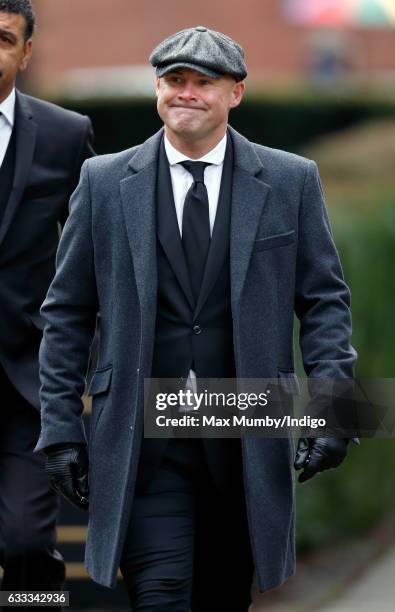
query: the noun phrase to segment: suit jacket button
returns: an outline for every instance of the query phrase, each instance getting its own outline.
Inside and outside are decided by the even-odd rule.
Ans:
[[[200,326],[199,325],[195,325],[193,328],[193,333],[197,335],[199,335],[200,334],[202,330]]]

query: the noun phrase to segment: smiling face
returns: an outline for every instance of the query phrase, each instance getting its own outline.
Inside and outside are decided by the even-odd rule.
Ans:
[[[18,72],[26,69],[31,55],[32,47],[32,40],[25,41],[26,21],[24,17],[19,14],[0,12],[0,101],[4,100],[11,92],[15,84],[15,80]]]
[[[180,150],[195,148],[197,154],[202,151],[209,150],[215,146],[225,134],[230,109],[236,107],[240,103],[244,90],[244,83],[235,81],[231,76],[225,75],[215,79],[208,77],[197,71],[188,69],[177,69],[156,80],[157,110],[165,126],[165,132],[171,143]]]

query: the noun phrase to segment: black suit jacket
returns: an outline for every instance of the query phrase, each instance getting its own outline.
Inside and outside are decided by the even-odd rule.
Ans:
[[[15,387],[34,407],[39,408],[39,397],[38,352],[42,334],[43,324],[39,311],[55,271],[55,257],[61,228],[68,214],[68,201],[78,182],[83,161],[94,154],[92,147],[93,132],[89,118],[47,102],[25,95],[17,91],[15,113],[16,147],[15,168],[13,186],[0,223],[0,364]]]

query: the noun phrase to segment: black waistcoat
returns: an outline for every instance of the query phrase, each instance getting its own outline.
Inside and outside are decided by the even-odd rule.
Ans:
[[[0,171],[0,224],[1,224],[11,192],[14,178],[15,166],[16,145],[15,132],[15,127],[14,127]]]
[[[197,304],[194,303],[182,247],[174,202],[169,166],[163,140],[159,150],[156,200],[157,204],[157,252],[158,286],[156,329],[152,371],[152,378],[185,378],[192,367],[199,378],[234,378],[235,374],[230,285],[230,226],[233,170],[233,150],[231,138],[228,134],[219,198],[207,262],[201,289]],[[242,465],[240,439],[215,439],[189,440],[188,449],[194,448],[201,460],[206,461],[217,486],[225,491],[242,491]],[[178,453],[180,461],[185,461],[183,444],[168,447],[168,438],[143,438],[137,483],[137,489],[144,488],[152,477],[166,452]]]
[[[187,376],[190,369],[194,369],[198,378],[234,377],[235,373],[230,292],[230,267],[229,256],[231,199],[232,193],[233,153],[231,139],[228,135],[217,210],[206,267],[198,302],[194,303],[185,262],[175,208],[169,166],[163,140],[159,149],[157,191],[157,247],[158,291],[156,329],[152,373],[152,378],[177,378]]]

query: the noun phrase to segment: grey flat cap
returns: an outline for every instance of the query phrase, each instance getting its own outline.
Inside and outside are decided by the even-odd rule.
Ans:
[[[233,76],[239,82],[247,76],[247,70],[244,59],[244,52],[241,46],[229,37],[219,32],[214,31],[202,26],[182,30],[174,34],[158,44],[149,57],[149,61],[156,69],[156,74],[160,77],[172,70],[179,68],[187,68],[199,71],[212,78],[218,78],[226,74]]]

